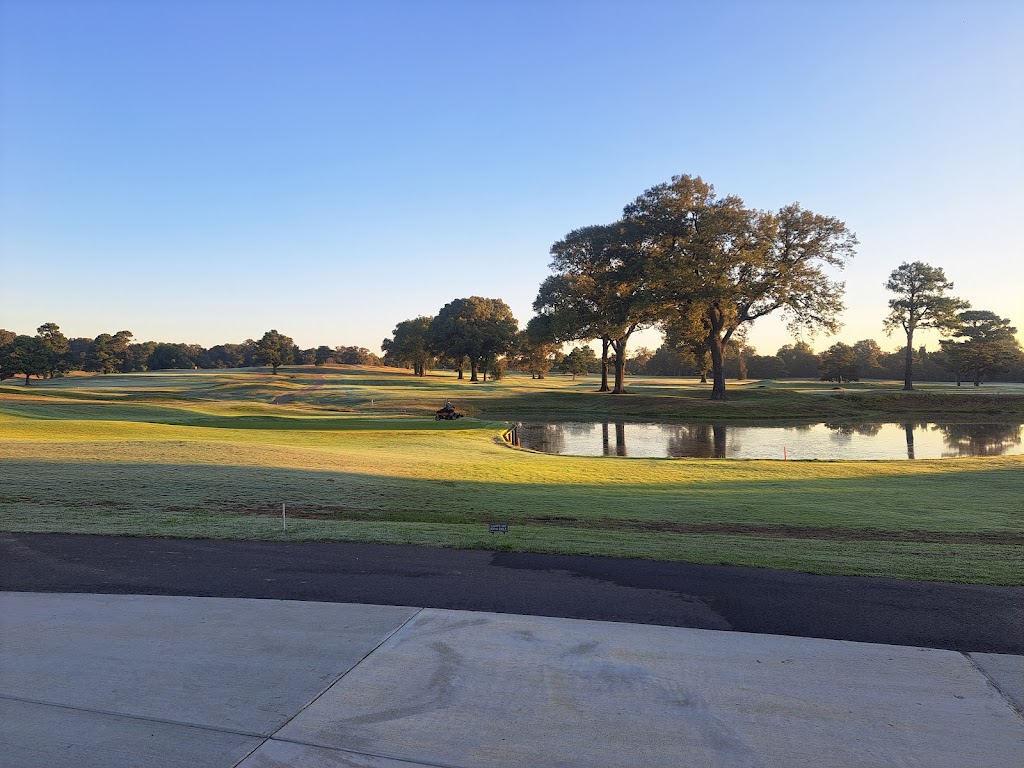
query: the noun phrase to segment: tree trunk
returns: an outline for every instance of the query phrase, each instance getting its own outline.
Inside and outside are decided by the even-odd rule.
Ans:
[[[726,458],[727,448],[727,429],[726,425],[717,424],[712,425],[713,435],[714,458]]]
[[[457,376],[458,380],[462,380],[464,379],[464,375],[463,368],[461,365],[457,370]]]
[[[601,384],[598,392],[606,392],[610,391],[608,380],[608,371],[609,367],[608,358],[608,353],[610,342],[607,337],[602,337],[601,377]]]
[[[25,376],[25,386],[28,387],[30,383],[30,374],[26,373]]]
[[[614,359],[615,383],[611,394],[625,394],[624,376],[626,348],[628,337],[610,343],[615,354]]]
[[[905,358],[904,391],[913,391],[913,348],[912,344],[913,334],[913,330],[907,330],[907,345],[905,351]]]
[[[717,331],[713,330],[709,335],[709,344],[712,361],[713,385],[712,389],[711,400],[725,400],[726,396],[724,366],[724,358],[722,344]]]
[[[471,367],[471,383],[479,383],[478,374],[478,364],[476,359],[471,359],[470,363]]]
[[[730,338],[734,329],[723,334],[725,327],[725,315],[717,305],[712,305],[707,311],[707,319],[709,323],[708,342],[712,366],[713,384],[710,400],[726,400],[726,391],[724,367],[724,349]]]
[[[906,459],[913,459],[913,424],[903,424],[903,430],[906,434]]]
[[[703,384],[709,383],[707,381],[707,371],[703,369],[700,373],[700,383]]]

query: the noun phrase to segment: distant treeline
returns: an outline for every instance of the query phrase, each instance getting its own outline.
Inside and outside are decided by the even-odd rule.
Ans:
[[[725,375],[731,379],[776,379],[787,378],[850,381],[862,379],[884,379],[901,380],[904,374],[905,353],[902,347],[886,353],[874,340],[866,339],[853,345],[837,344],[820,353],[815,352],[805,341],[782,346],[774,355],[759,355],[753,347],[730,345],[725,350]],[[639,348],[627,364],[629,374],[649,376],[680,376],[703,375],[709,369],[706,363],[695,362],[693,358],[663,345],[655,351]],[[957,381],[956,364],[942,350],[930,351],[922,345],[914,353],[915,379],[925,381]],[[1004,371],[988,375],[985,381],[1008,382],[1024,382],[1024,358],[1018,358]]]
[[[134,342],[131,331],[101,334],[95,338],[66,338],[55,323],[47,323],[39,327],[35,336],[19,335],[0,328],[0,380],[17,376],[49,378],[75,371],[117,373],[193,369],[223,369],[265,366],[333,364],[408,367],[410,363],[389,352],[383,358],[361,346],[325,346],[303,349],[275,330],[269,331],[260,339],[212,346],[170,342]],[[904,368],[904,350],[883,351],[877,342],[868,338],[852,345],[836,344],[820,354],[802,340],[782,347],[773,355],[761,355],[741,337],[725,347],[725,376],[735,380],[764,379],[817,379],[841,382],[863,379],[901,379]],[[589,346],[577,347],[567,354],[545,345],[540,363],[524,331],[519,342],[501,361],[501,367],[529,373],[541,378],[552,370],[575,377],[599,372],[601,361]],[[663,345],[655,350],[641,348],[627,358],[626,374],[646,376],[707,376],[711,360]],[[915,378],[926,381],[957,381],[956,363],[944,350],[928,351],[923,345],[914,352]],[[1003,370],[989,374],[984,380],[998,382],[1024,382],[1024,357],[1018,357]],[[461,361],[429,358],[427,366],[458,371]]]
[[[743,344],[730,344],[725,351],[725,375],[732,380],[784,379],[816,379],[839,382],[866,379],[882,379],[901,380],[904,369],[904,349],[883,352],[877,343],[869,338],[853,345],[837,344],[820,353],[815,352],[805,341],[782,346],[775,355],[759,355],[754,348]],[[700,376],[705,379],[710,369],[709,362],[664,345],[655,350],[641,347],[629,356],[626,365],[626,375],[680,377]],[[914,354],[915,378],[928,381],[953,381],[957,379],[953,361],[942,351],[931,352],[921,346]],[[550,369],[566,375],[581,376],[600,371],[600,361],[590,347],[577,347],[568,355],[557,354]],[[1020,358],[1004,372],[990,375],[985,381],[1010,382],[1024,382],[1024,358]],[[515,360],[509,367],[518,368]]]
[[[123,330],[112,334],[104,333],[94,338],[66,338],[56,323],[46,323],[38,328],[35,336],[20,335],[0,328],[0,380],[17,376],[49,378],[77,370],[101,373],[121,373],[183,369],[223,369],[269,365],[276,369],[280,365],[322,365],[331,363],[353,365],[383,365],[381,358],[364,347],[343,346],[302,349],[289,338],[272,331],[259,340],[248,339],[239,344],[227,343],[208,348],[195,344],[150,341],[135,342],[130,331]]]
[[[712,382],[711,400],[726,399],[726,379],[797,377],[839,382],[878,377],[904,379],[903,390],[912,391],[914,379],[952,379],[958,383],[1024,379],[1024,354],[1011,321],[951,293],[954,287],[941,268],[917,261],[899,264],[883,286],[891,295],[882,325],[887,333],[902,331],[907,341],[901,353],[885,354],[872,339],[851,346],[839,342],[818,355],[806,344],[787,345],[771,356],[758,355],[745,342],[755,320],[777,313],[785,318],[795,338],[820,329],[829,333],[839,330],[844,284],[832,279],[829,271],[842,268],[855,253],[857,238],[840,219],[811,212],[794,203],[773,211],[748,208],[737,195],[720,196],[698,176],[680,175],[650,188],[623,208],[623,216],[612,223],[575,228],[550,247],[552,273],[541,283],[533,307],[536,314],[521,331],[508,306],[500,299],[473,296],[450,301],[435,315],[402,320],[382,345],[386,360],[408,365],[421,377],[427,368],[444,365],[471,372],[471,382],[501,377],[506,366],[542,379],[551,369],[584,376],[596,364],[602,380],[598,391],[624,395],[626,373],[653,375],[697,374]],[[655,352],[629,350],[633,333],[654,328],[663,331],[665,344]],[[914,341],[915,334],[928,329],[941,333],[940,352],[932,355]],[[599,363],[580,346],[564,357],[563,344],[600,343]],[[614,387],[609,386],[609,369],[614,367]]]

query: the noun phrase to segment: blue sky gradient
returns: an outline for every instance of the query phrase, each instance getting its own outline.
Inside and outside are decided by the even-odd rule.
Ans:
[[[503,297],[524,326],[555,241],[576,227],[613,221],[642,190],[682,173],[695,174],[758,208],[778,208],[793,201],[844,220],[862,241],[845,274],[848,308],[838,340],[878,339],[886,349],[900,344],[884,338],[885,278],[902,261],[922,260],[945,269],[962,297],[1024,325],[1024,253],[1019,234],[1024,208],[1024,4],[1013,2],[615,2],[212,2],[0,0],[0,326],[26,334],[50,320],[74,337],[130,329],[138,339],[213,344],[255,338],[274,327],[304,346],[354,344],[377,350],[397,321],[435,311],[457,296]],[[750,340],[764,354],[791,340],[781,324],[769,318],[754,325]],[[658,346],[653,332],[638,343]]]

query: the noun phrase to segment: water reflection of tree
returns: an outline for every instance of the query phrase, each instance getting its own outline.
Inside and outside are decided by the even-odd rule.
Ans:
[[[602,431],[602,447],[603,455],[608,456],[628,456],[625,439],[625,422],[618,421],[611,424],[606,421],[601,423]],[[614,431],[614,446],[612,443],[611,436],[612,428]]]
[[[560,424],[534,424],[523,428],[521,432],[521,439],[532,449],[547,453],[562,454],[566,452],[565,433],[565,426]]]
[[[929,422],[901,422],[900,425],[904,430],[906,437],[907,453],[908,459],[912,460],[916,458],[915,453],[915,437],[914,435],[915,429],[927,430],[929,426]]]
[[[840,435],[846,436],[859,435],[871,437],[878,435],[883,425],[876,423],[830,423],[826,422],[824,426],[829,429]]]
[[[697,424],[693,425],[679,425],[665,426],[669,430],[668,445],[668,455],[674,457],[713,458],[725,458],[727,450],[727,427],[722,424]]]
[[[627,456],[625,437],[625,423],[621,421],[616,421],[614,427],[615,425],[616,446],[615,455],[624,457]]]
[[[575,437],[587,436],[593,433],[596,428],[596,423],[574,422],[569,422],[562,425],[567,433]]]
[[[1009,449],[1022,443],[1022,424],[938,424],[935,428],[942,433],[945,444],[952,452],[943,456],[997,456],[1003,454]]]

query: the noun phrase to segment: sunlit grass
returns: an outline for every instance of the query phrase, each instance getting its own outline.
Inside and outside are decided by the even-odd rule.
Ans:
[[[488,415],[551,411],[575,416],[613,412],[657,418],[707,407],[706,390],[695,380],[644,380],[630,383],[636,394],[622,399],[593,393],[596,381],[519,378],[474,386],[440,373],[423,379],[381,368],[284,369],[276,378],[262,371],[201,372],[75,377],[0,389],[0,528],[8,530],[179,536],[375,541],[639,557],[791,568],[823,573],[866,574],[994,583],[1024,583],[1020,538],[1024,533],[1024,457],[888,462],[795,462],[554,457],[510,448],[498,439],[506,424]],[[835,391],[809,383],[787,388],[757,382],[736,389],[731,414],[740,418],[778,412],[790,418],[834,408],[866,410],[834,397]],[[999,397],[962,396],[956,388],[936,387],[920,395],[961,399],[964,410],[1016,408],[1024,387],[1001,388]],[[431,415],[446,397],[478,418],[436,423]],[[871,397],[898,395],[896,383],[867,385]],[[297,516],[283,532],[277,517],[282,502]],[[489,535],[486,521],[509,522],[509,535]]]

